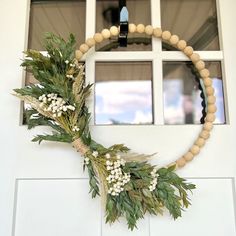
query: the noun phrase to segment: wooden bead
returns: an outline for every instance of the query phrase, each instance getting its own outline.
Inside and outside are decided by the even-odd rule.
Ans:
[[[154,36],[158,38],[162,36],[162,29],[157,27],[158,28],[154,28],[153,33]]]
[[[190,60],[191,59],[193,63],[197,63],[200,59],[200,55],[196,53],[194,53],[190,56]]]
[[[104,39],[106,39],[110,38],[111,34],[111,32],[107,29],[103,29],[101,33]]]
[[[204,130],[211,131],[213,127],[213,126],[212,122],[206,122],[205,124],[204,122],[203,128]]]
[[[212,86],[212,79],[207,77],[206,79],[205,77],[203,81],[205,86],[207,87]]]
[[[186,48],[187,44],[185,40],[180,40],[177,44],[177,48],[181,50],[184,50]]]
[[[171,45],[176,45],[179,41],[179,37],[176,35],[172,35],[170,39],[171,40],[169,40]]]
[[[215,113],[217,111],[217,107],[213,104],[209,104],[211,105],[208,105],[207,110],[209,113]]]
[[[187,56],[191,56],[193,53],[193,48],[191,46],[187,46],[183,51]]]
[[[112,36],[117,36],[119,33],[119,31],[117,27],[116,26],[112,26],[110,29],[110,32]]]
[[[82,53],[86,53],[89,49],[89,46],[86,44],[81,44],[80,48],[79,48]]]
[[[210,134],[209,131],[205,130],[201,131],[201,132],[199,136],[203,139],[205,139],[205,140],[209,138]]]
[[[198,147],[203,147],[205,144],[205,139],[201,137],[199,138],[195,141],[195,145],[200,146]]]
[[[193,155],[197,155],[200,151],[200,147],[196,145],[194,145],[190,148],[190,151]]]
[[[209,96],[208,95],[207,100],[208,104],[214,104],[216,101],[216,97],[213,95]]]
[[[153,27],[150,25],[149,25],[145,27],[145,33],[148,35],[152,35],[153,33]]]
[[[171,37],[171,33],[168,31],[164,31],[162,34],[162,39],[165,40],[169,40]]]
[[[200,74],[202,78],[209,77],[210,73],[208,69],[204,69],[200,71]]]
[[[129,32],[132,33],[136,32],[136,25],[134,24],[129,24]]]
[[[206,117],[206,121],[209,122],[214,122],[216,117],[215,118],[215,114],[213,113],[207,113]]]
[[[103,37],[101,33],[95,33],[94,37],[93,37],[96,43],[99,43],[103,41]]]
[[[144,33],[145,31],[145,26],[142,24],[138,24],[137,27],[137,29],[136,29],[138,33]]]
[[[88,38],[86,41],[86,43],[89,47],[93,47],[96,43],[94,39],[95,38]]]
[[[194,155],[190,152],[188,152],[182,157],[186,160],[184,161],[188,161],[188,162],[193,160],[194,159]]]
[[[212,86],[208,86],[210,87],[206,87],[206,94],[209,96],[214,95],[215,90],[214,89]]]
[[[76,59],[79,60],[82,58],[83,54],[80,50],[76,50],[75,55]]]
[[[181,158],[177,160],[176,163],[179,168],[180,166],[180,168],[185,166],[186,164],[186,162],[184,158]]]
[[[205,68],[205,63],[201,60],[199,60],[195,65],[195,67],[199,70],[201,70]]]

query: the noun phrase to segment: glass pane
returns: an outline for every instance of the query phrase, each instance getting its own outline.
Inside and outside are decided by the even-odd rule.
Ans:
[[[96,67],[95,101],[95,124],[153,124],[152,105],[152,62],[97,62]]]
[[[191,62],[164,62],[163,66],[164,90],[164,118],[165,124],[199,124],[204,120],[203,113],[203,108],[202,104],[203,100],[201,97],[201,91],[199,88],[199,78],[193,65]],[[215,123],[220,124],[225,124],[224,98],[223,93],[223,84],[222,79],[221,66],[220,62],[206,62],[206,67],[210,70],[213,81],[213,85],[215,89],[217,101],[217,108],[216,119]]]
[[[151,44],[151,37],[144,34],[128,34],[128,47],[119,47],[118,41],[118,37],[113,37],[107,40],[96,46],[96,50],[103,51],[147,51],[152,49]],[[109,28],[113,25],[119,26],[119,1],[109,0],[96,0],[96,32],[100,32],[103,28]],[[137,24],[141,23],[145,25],[151,24],[151,9],[150,0],[127,0],[126,5],[127,3],[127,7],[129,14],[129,23],[133,23]]]
[[[78,46],[85,41],[85,22],[86,4],[85,0],[70,1],[63,1],[47,0],[49,1],[31,0],[30,16],[29,33],[28,48],[39,50],[45,50],[43,44],[43,37],[46,32],[52,32],[58,35],[61,35],[64,39],[68,38],[69,34],[72,33],[76,36],[77,44]]]
[[[181,38],[185,40],[196,50],[220,50],[217,21],[216,0],[161,0],[161,20],[163,29],[171,31],[172,34],[177,34]],[[163,50],[176,50],[175,48],[170,46],[163,42]]]

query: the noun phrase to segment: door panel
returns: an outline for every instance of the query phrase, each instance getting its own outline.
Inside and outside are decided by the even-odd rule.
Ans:
[[[78,232],[83,232],[83,236],[99,235],[101,230],[101,211],[100,207],[101,205],[98,199],[93,201],[88,197],[89,186],[88,188],[87,179],[21,179],[17,181],[17,200],[15,226],[15,236],[22,236],[20,235],[29,236],[49,236],[53,235],[62,236],[67,235],[74,236],[78,235]]]
[[[1,130],[0,143],[0,236],[71,235],[95,235],[130,235],[123,220],[112,227],[104,224],[103,211],[99,199],[93,201],[88,193],[87,175],[83,173],[81,156],[73,150],[70,145],[51,143],[44,143],[40,145],[29,142],[35,134],[47,132],[44,126],[28,132],[26,127],[21,125],[21,119],[22,115],[20,102],[11,95],[13,88],[22,87],[24,75],[20,66],[23,51],[26,47],[30,0],[1,0],[0,26],[1,32],[0,42],[1,54],[0,58],[1,72],[0,101],[0,126]],[[227,119],[227,125],[216,125],[207,144],[194,161],[177,173],[189,179],[198,186],[192,197],[192,206],[184,214],[182,219],[174,221],[167,216],[151,218],[147,217],[139,223],[139,230],[135,231],[135,235],[149,236],[162,235],[200,235],[235,236],[235,212],[234,208],[235,196],[236,156],[235,146],[236,132],[236,108],[235,104],[236,74],[235,60],[236,50],[235,42],[236,32],[234,25],[234,18],[236,6],[235,0],[218,0],[221,40],[223,52],[212,52],[222,57],[223,72]],[[94,138],[98,141],[108,146],[117,143],[124,143],[134,151],[144,153],[158,153],[152,162],[161,166],[173,161],[185,152],[196,138],[200,129],[199,125],[166,126],[162,125],[144,126],[92,126],[91,127]],[[114,59],[114,54],[98,53],[87,59],[87,80],[93,82],[95,69],[94,64],[95,60]],[[119,57],[122,61],[135,60],[136,56],[140,59],[160,62],[159,54],[154,56],[148,52],[137,53],[133,52],[127,56],[125,53],[117,54],[116,61]],[[153,81],[156,90],[155,99],[162,88],[162,82]],[[92,36],[94,28],[86,25],[86,37]],[[161,73],[161,63],[158,67],[153,68],[153,77]],[[88,1],[92,6],[91,11],[95,12],[95,0]],[[157,106],[155,110],[155,115],[163,112],[162,108]],[[173,52],[165,52],[164,54],[173,59]],[[159,5],[157,0],[152,0],[152,7]],[[95,15],[88,21],[95,22]],[[158,124],[164,123],[155,117]],[[160,46],[153,44],[154,49]],[[93,101],[90,105],[93,111]]]

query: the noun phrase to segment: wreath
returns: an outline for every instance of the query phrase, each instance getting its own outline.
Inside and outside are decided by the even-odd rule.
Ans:
[[[110,147],[105,147],[92,139],[89,127],[90,113],[86,104],[86,100],[90,94],[92,84],[86,84],[84,66],[78,62],[81,58],[90,48],[106,39],[119,34],[119,28],[112,26],[109,30],[105,29],[100,33],[96,33],[93,38],[90,38],[76,50],[75,45],[75,37],[71,34],[66,42],[62,37],[49,33],[45,34],[45,46],[47,55],[31,49],[26,51],[22,66],[37,79],[38,84],[31,84],[23,88],[15,89],[15,95],[31,106],[24,111],[29,130],[39,125],[46,125],[53,129],[52,134],[37,135],[32,142],[52,141],[69,143],[79,152],[84,159],[84,168],[88,171],[90,190],[92,197],[101,196],[105,204],[106,222],[113,223],[121,217],[126,218],[129,229],[133,230],[136,226],[137,221],[147,213],[154,215],[162,214],[167,209],[171,216],[175,219],[181,216],[182,211],[190,205],[190,201],[188,197],[188,192],[195,189],[195,185],[188,182],[175,173],[175,169],[183,166],[197,155],[209,136],[215,116],[214,114],[216,110],[214,92],[209,72],[205,67],[205,63],[200,58],[198,54],[194,52],[192,47],[188,46],[185,41],[167,31],[162,32],[160,28],[149,26],[129,24],[129,32],[145,33],[161,39],[180,50],[189,57],[197,69],[205,87],[205,94],[207,101],[205,123],[197,139],[187,152],[173,163],[165,167],[152,166],[147,160],[153,155],[146,155],[133,153],[124,144],[115,144]]]

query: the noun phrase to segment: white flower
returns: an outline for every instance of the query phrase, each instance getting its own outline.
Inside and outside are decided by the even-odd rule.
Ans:
[[[110,157],[111,157],[109,153],[108,153],[104,156],[108,159],[110,159]]]
[[[86,158],[84,160],[86,165],[88,165],[90,160],[88,157],[84,157]]]
[[[92,155],[96,158],[98,156],[98,152],[97,151],[93,151]]]
[[[67,60],[64,62],[67,64],[70,62]]]
[[[72,130],[73,132],[81,130],[78,128],[80,127],[75,126],[72,128]]]

